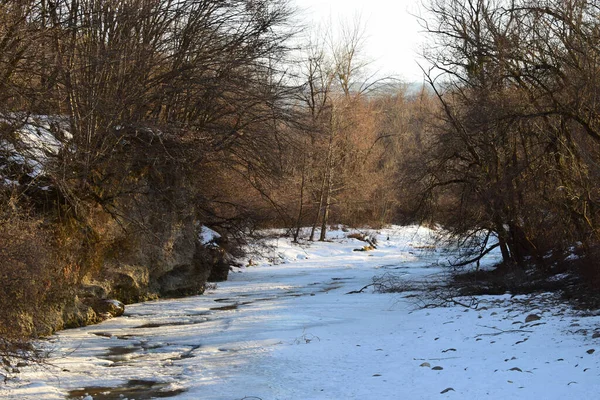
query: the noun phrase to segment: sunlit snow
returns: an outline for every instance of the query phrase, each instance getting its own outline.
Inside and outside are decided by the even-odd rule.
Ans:
[[[457,306],[423,309],[426,287],[447,278],[448,260],[456,256],[452,249],[434,244],[432,230],[415,227],[394,227],[377,231],[378,247],[372,251],[353,251],[365,245],[341,230],[330,233],[330,242],[293,245],[288,238],[271,239],[272,250],[253,260],[254,265],[230,273],[230,280],[201,296],[128,305],[124,316],[93,326],[61,332],[42,344],[52,351],[49,365],[42,368],[24,367],[16,378],[0,389],[0,397],[42,399],[86,398],[90,399],[169,397],[179,399],[445,399],[585,399],[600,391],[600,350],[599,317],[576,312],[559,302],[555,294],[482,296],[476,309]],[[373,277],[389,273],[415,287],[409,292],[390,294],[374,293],[371,288],[349,295],[371,283]],[[490,253],[483,264],[498,262],[498,253]]]

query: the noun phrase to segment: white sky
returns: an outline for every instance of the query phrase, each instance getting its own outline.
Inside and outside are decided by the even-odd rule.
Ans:
[[[419,14],[419,1],[407,0],[290,0],[292,6],[296,5],[301,10],[306,10],[304,19],[308,22],[312,21],[316,23],[332,20],[334,24],[340,19],[352,21],[356,15],[360,15],[361,19],[366,26],[366,34],[367,38],[364,53],[368,58],[373,60],[372,69],[386,75],[397,75],[407,82],[422,81],[424,76],[416,62],[425,63],[420,57],[419,43],[424,39],[415,15]]]

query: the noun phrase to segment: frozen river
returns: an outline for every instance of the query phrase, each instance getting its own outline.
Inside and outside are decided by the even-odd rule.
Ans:
[[[573,319],[592,330],[599,318],[582,319],[547,305],[548,296],[530,299],[528,308],[508,307],[510,296],[482,297],[483,310],[454,307],[427,310],[416,307],[413,293],[381,294],[368,289],[359,294],[347,294],[372,282],[372,278],[388,273],[412,283],[439,281],[452,253],[432,246],[429,230],[412,227],[379,231],[379,249],[368,252],[352,251],[365,244],[334,231],[333,242],[299,246],[280,238],[270,260],[281,262],[275,265],[263,260],[254,267],[230,274],[230,279],[201,296],[128,305],[124,316],[93,326],[60,332],[46,343],[53,351],[49,366],[42,368],[24,368],[19,378],[0,390],[0,397],[42,399],[138,399],[161,398],[192,399],[395,399],[464,398],[573,398],[599,388],[597,355],[586,353],[595,344],[580,335],[567,335]],[[527,315],[534,312],[542,318],[537,325],[523,323]]]

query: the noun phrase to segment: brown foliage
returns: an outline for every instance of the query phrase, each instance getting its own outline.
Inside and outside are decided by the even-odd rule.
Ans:
[[[467,236],[479,230],[489,230],[496,234],[506,264],[532,262],[545,269],[544,255],[549,251],[562,251],[577,241],[593,246],[599,239],[598,157],[600,146],[598,131],[599,109],[595,99],[598,92],[598,41],[597,4],[579,1],[555,2],[516,1],[508,8],[494,1],[481,0],[466,2],[432,0],[429,6],[434,22],[423,21],[437,46],[428,55],[434,67],[429,73],[429,80],[442,108],[434,123],[434,136],[427,165],[425,192],[437,213],[437,220],[443,222],[457,234]],[[441,77],[447,78],[442,86]]]
[[[29,338],[36,335],[45,318],[44,311],[51,305],[59,304],[68,294],[67,283],[72,284],[72,267],[57,263],[52,234],[40,221],[22,214],[8,214],[4,212],[0,221],[0,282],[0,305],[0,357],[13,357],[28,358],[30,348],[27,343]]]
[[[241,221],[253,217],[273,218],[261,197],[253,192],[262,181],[258,178],[276,169],[271,150],[277,147],[272,138],[287,115],[285,100],[289,93],[277,67],[286,49],[288,7],[281,1],[232,1],[116,0],[83,2],[66,0],[48,1],[33,0],[0,4],[0,166],[0,210],[29,209],[32,214],[8,213],[0,217],[0,261],[2,269],[0,336],[9,342],[36,334],[36,324],[45,308],[65,306],[60,294],[70,294],[62,285],[76,285],[87,279],[102,278],[128,262],[150,268],[160,264],[185,259],[194,248],[195,222],[223,226],[224,230],[245,228]],[[35,175],[29,164],[18,161],[24,150],[21,131],[35,135],[36,127],[53,134],[61,143],[54,151],[43,156]],[[31,123],[35,114],[42,114],[40,127]],[[140,299],[142,295],[123,294],[129,299]]]

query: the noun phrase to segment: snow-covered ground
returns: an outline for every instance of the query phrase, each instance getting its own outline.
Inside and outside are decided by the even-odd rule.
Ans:
[[[558,302],[554,294],[526,296],[481,296],[476,310],[463,307],[418,308],[419,291],[379,294],[369,289],[350,295],[372,282],[372,277],[393,274],[409,283],[440,282],[453,252],[433,245],[432,232],[425,228],[393,227],[377,231],[378,249],[366,252],[352,251],[365,245],[340,230],[330,233],[331,242],[295,245],[287,239],[273,239],[274,251],[263,258],[253,259],[255,265],[230,274],[230,280],[198,297],[150,302],[127,306],[124,316],[90,327],[61,332],[44,344],[53,350],[49,365],[43,368],[23,367],[19,376],[0,389],[0,398],[57,399],[71,398],[102,399],[118,398],[237,399],[465,399],[567,399],[592,398],[600,389],[600,316],[585,316]],[[497,262],[499,254],[489,254],[486,264]]]

